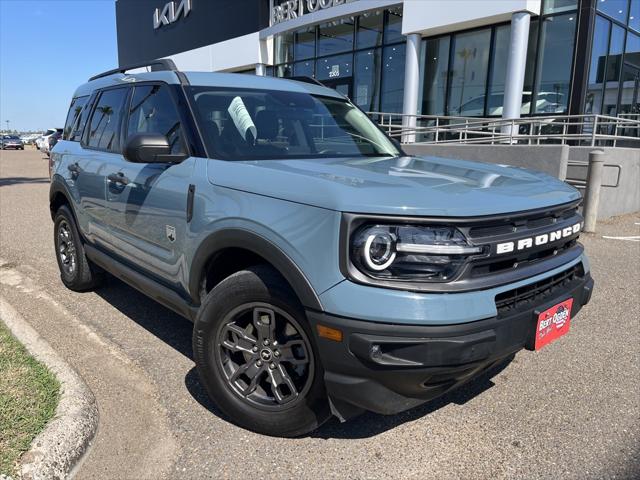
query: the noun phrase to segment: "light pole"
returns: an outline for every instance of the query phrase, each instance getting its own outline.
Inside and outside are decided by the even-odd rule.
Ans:
[[[8,135],[9,132],[9,125],[10,121],[9,120],[5,120],[7,126],[6,131]]]

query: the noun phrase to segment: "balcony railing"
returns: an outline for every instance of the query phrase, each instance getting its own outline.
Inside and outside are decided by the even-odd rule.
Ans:
[[[594,115],[556,115],[529,117],[513,119],[441,116],[419,115],[412,116],[402,114],[378,112],[368,112],[369,116],[375,121],[391,136],[405,143],[444,144],[449,143],[527,145],[556,144],[579,146],[611,146],[640,147],[640,114],[622,114],[618,116]]]

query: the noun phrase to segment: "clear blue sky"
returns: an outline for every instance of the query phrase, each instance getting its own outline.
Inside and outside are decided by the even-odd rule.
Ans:
[[[6,128],[5,120],[10,120],[9,128],[21,131],[32,130],[41,130],[51,127],[62,127],[72,95],[76,87],[85,82],[90,76],[117,66],[117,51],[115,9],[115,0],[0,0],[0,129]]]

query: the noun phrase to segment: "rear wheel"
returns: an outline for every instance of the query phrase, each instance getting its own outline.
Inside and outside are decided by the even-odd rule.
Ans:
[[[316,352],[303,308],[286,282],[276,271],[267,266],[256,266],[228,277],[210,292],[203,303],[195,323],[193,341],[196,364],[201,379],[213,400],[233,422],[243,427],[263,434],[288,437],[301,435],[316,429],[329,418],[330,413],[324,388],[323,371]]]
[[[54,220],[54,242],[57,260],[61,275],[61,279],[67,288],[76,291],[84,291],[94,288],[102,282],[102,273],[99,268],[91,263],[86,256],[83,245],[72,214],[67,206],[63,205],[56,212]]]

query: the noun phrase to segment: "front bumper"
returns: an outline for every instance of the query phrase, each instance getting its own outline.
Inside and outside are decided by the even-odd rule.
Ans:
[[[318,312],[308,312],[325,372],[325,383],[335,414],[345,419],[364,410],[385,414],[395,414],[437,397],[457,387],[525,347],[532,349],[537,313],[569,298],[574,298],[571,319],[590,301],[594,283],[588,271],[556,287],[538,304],[527,302],[495,317],[467,323],[435,326],[393,324],[356,320]],[[317,336],[317,324],[341,330],[344,334],[341,343]]]

